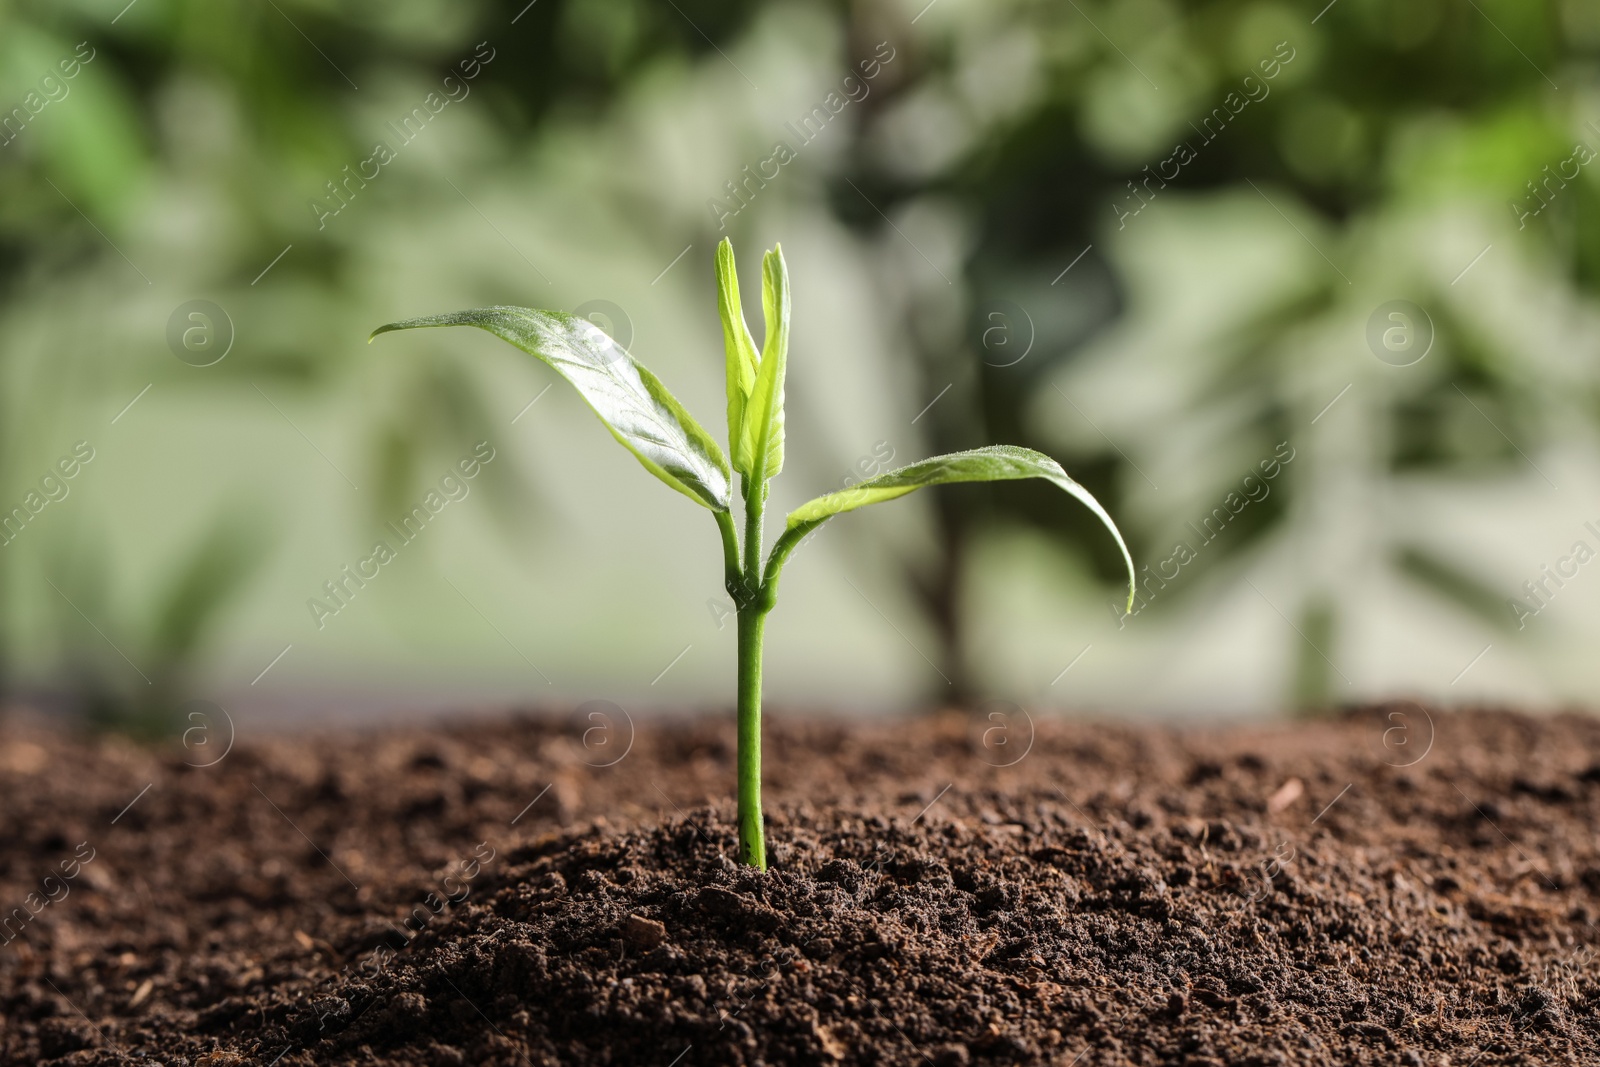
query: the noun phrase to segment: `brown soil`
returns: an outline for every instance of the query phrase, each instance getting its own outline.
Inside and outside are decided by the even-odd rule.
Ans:
[[[244,740],[212,767],[216,753],[70,740],[11,724],[0,735],[0,1065],[468,1064],[1174,1064],[1571,1064],[1600,1062],[1600,975],[1594,921],[1600,902],[1600,720],[1441,713],[1398,704],[1312,725],[1201,731],[963,719],[860,726],[774,719],[766,741],[772,871],[762,875],[733,863],[731,722],[642,724],[625,755],[627,726],[605,736],[591,722],[538,719],[307,739]]]

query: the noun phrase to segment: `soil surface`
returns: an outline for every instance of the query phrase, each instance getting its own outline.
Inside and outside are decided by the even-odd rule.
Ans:
[[[769,717],[766,746],[770,872],[735,864],[732,721],[640,722],[540,717],[321,737],[229,740],[214,723],[165,749],[65,737],[11,720],[0,733],[0,1065],[191,1065],[901,1064],[1426,1065],[1594,1064],[1600,1061],[1600,719],[1429,711],[1405,703],[1311,724],[1196,730],[960,717],[865,725]]]

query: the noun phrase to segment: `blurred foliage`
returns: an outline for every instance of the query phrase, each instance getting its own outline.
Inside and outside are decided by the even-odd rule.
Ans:
[[[1366,384],[1346,433],[1371,441],[1371,454],[1353,459],[1344,441],[1313,441],[1282,495],[1201,556],[1200,572],[1260,559],[1265,535],[1295,536],[1323,519],[1294,501],[1326,496],[1345,468],[1357,466],[1371,483],[1390,483],[1421,472],[1486,479],[1530,474],[1523,455],[1569,439],[1574,421],[1596,409],[1592,291],[1600,268],[1600,186],[1591,170],[1534,190],[1578,144],[1600,149],[1596,84],[1600,20],[1584,2],[1448,4],[1441,0],[1344,0],[1323,10],[1261,2],[974,6],[946,3],[928,13],[913,82],[863,132],[853,179],[889,215],[897,204],[935,203],[966,228],[964,267],[972,294],[964,332],[931,307],[946,298],[935,278],[906,303],[907,330],[919,340],[927,396],[953,379],[957,387],[930,417],[938,449],[1001,440],[1054,451],[1135,528],[1141,560],[1164,556],[1179,525],[1206,513],[1275,441],[1302,441],[1319,407],[1353,379],[1386,369],[1353,347],[1366,313],[1391,296],[1432,308],[1437,339],[1425,365]],[[1126,257],[1126,233],[1187,212],[1219,253],[1238,238],[1203,222],[1232,193],[1304,244],[1267,275],[1244,276],[1218,293],[1222,307],[1123,343],[1094,382],[1065,368],[1124,316],[1149,319],[1168,293],[1129,294],[1152,270]],[[946,658],[961,664],[958,558],[978,527],[1002,517],[1075,530],[1108,578],[1117,562],[1090,539],[1083,517],[996,492],[993,512],[948,497],[939,509],[946,554],[915,583],[946,630]],[[1344,626],[1359,618],[1358,587],[1317,566],[1303,568],[1299,657],[1290,692],[1304,706],[1326,705],[1339,689],[1325,668]],[[1424,545],[1377,545],[1411,579],[1503,629],[1515,619],[1481,581]],[[1541,293],[1542,320],[1508,335],[1490,315],[1525,316],[1533,309],[1452,277],[1488,244],[1502,250],[1472,281],[1511,276]],[[1042,310],[1048,301],[1071,312],[1012,325],[1037,337],[1031,366],[990,359],[996,309]],[[1197,249],[1173,271],[1229,270],[1239,265]],[[839,200],[864,228],[883,224],[851,192]],[[1195,150],[1176,178],[1161,164],[1181,141]],[[1219,106],[1239,114],[1218,131],[1197,128]],[[1162,610],[1207,587],[1186,578]],[[1537,196],[1551,201],[1545,218],[1521,218]],[[1286,285],[1282,274],[1296,257],[1310,260]],[[1148,255],[1175,259],[1182,251],[1164,242]],[[1037,300],[1022,295],[1018,277],[1031,277]],[[1149,359],[1149,344],[1182,345]],[[1239,461],[1199,464],[1195,452]],[[1448,241],[1452,229],[1484,239]]]
[[[167,736],[182,729],[178,709],[197,680],[191,674],[209,639],[214,637],[218,615],[242,592],[261,563],[268,541],[261,520],[245,521],[243,508],[227,511],[194,544],[180,544],[169,571],[159,579],[149,603],[130,607],[118,600],[116,582],[107,565],[107,547],[86,535],[57,547],[47,580],[58,597],[59,628],[68,641],[67,662],[84,714],[93,725],[120,728],[145,737]],[[128,679],[124,664],[133,666],[139,681]]]
[[[346,341],[357,327],[391,319],[387,285],[432,292],[438,281],[403,278],[398,262],[430,249],[463,290],[438,304],[577,303],[597,269],[584,236],[644,263],[722,232],[689,174],[699,158],[762,159],[787,118],[740,82],[816,86],[774,42],[791,30],[795,55],[827,42],[825,89],[891,41],[897,56],[824,147],[805,150],[819,211],[853,237],[886,330],[905,337],[912,373],[928,452],[1009,442],[1054,453],[1123,521],[1139,560],[1155,559],[1279,441],[1292,440],[1302,459],[1151,611],[1164,614],[1221,594],[1213,575],[1242,575],[1297,553],[1283,615],[1304,621],[1286,690],[1308,707],[1338,699],[1339,645],[1362,618],[1363,585],[1344,579],[1371,560],[1500,629],[1511,620],[1481,562],[1415,526],[1402,501],[1420,485],[1538,480],[1527,458],[1588,438],[1597,407],[1594,289],[1600,277],[1600,167],[1547,182],[1581,143],[1600,150],[1600,9],[1590,0],[1339,0],[1327,6],[1266,0],[769,3],[738,0],[435,2],[138,0],[127,6],[35,0],[0,7],[0,109],[23,109],[0,154],[0,317],[6,330],[0,482],[13,500],[60,449],[59,414],[86,396],[114,411],[147,381],[203,410],[259,392],[297,431],[300,408],[326,400],[360,446],[341,454],[373,518],[394,514],[505,407],[503,375],[457,361],[374,354]],[[85,532],[55,576],[81,610],[56,620],[69,649],[100,648],[74,615],[124,619],[118,634],[176,690],[270,544],[259,530],[239,539],[222,520],[161,583],[119,583],[102,530]],[[972,546],[1001,524],[1046,530],[1114,586],[1117,561],[1082,511],[1044,491],[972,487],[935,496],[938,543],[894,563],[943,644],[939,659],[959,698],[983,687],[969,632]],[[153,313],[200,293],[254,324],[250,344],[200,378],[174,359],[133,366],[132,352],[160,353]],[[494,54],[465,84],[475,104],[418,141],[381,181],[348,183],[338,215],[318,219],[382,132],[462,70],[481,42]],[[1436,336],[1428,359],[1402,373],[1364,352],[1367,315],[1396,297],[1428,308]],[[738,236],[795,223],[812,187],[797,177],[730,221]],[[492,470],[497,512],[508,531],[526,531],[539,483],[510,461]],[[143,706],[71,652],[86,701],[113,719]],[[1151,179],[1183,140],[1194,154],[1175,177]],[[7,557],[0,572],[8,597],[34,580]],[[686,109],[671,130],[655,107]],[[147,603],[113,607],[109,589]],[[726,115],[686,111],[710,98]]]

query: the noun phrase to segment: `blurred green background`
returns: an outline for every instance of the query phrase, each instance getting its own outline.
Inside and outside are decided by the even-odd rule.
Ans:
[[[491,338],[458,330],[364,341],[374,325],[412,315],[501,302],[591,313],[720,434],[722,354],[711,275],[715,242],[731,235],[749,288],[761,248],[783,241],[795,287],[788,468],[774,487],[776,509],[933,452],[1004,441],[1050,451],[1108,505],[1146,566],[1137,614],[1118,619],[1114,551],[1084,510],[1043,485],[943,489],[833,522],[795,558],[768,634],[769,703],[861,713],[995,700],[1105,714],[1273,715],[1380,697],[1591,705],[1600,695],[1600,473],[1596,444],[1600,373],[1600,6],[1589,0],[1065,0],[773,2],[598,0],[54,0],[0,5],[0,505],[12,518],[0,556],[0,686],[17,702],[154,730],[194,696],[277,723],[607,699],[629,708],[730,706],[734,641],[713,523],[648,477],[548,370]],[[385,532],[482,441],[495,456],[410,544]],[[341,604],[324,590],[383,538],[397,557]]]

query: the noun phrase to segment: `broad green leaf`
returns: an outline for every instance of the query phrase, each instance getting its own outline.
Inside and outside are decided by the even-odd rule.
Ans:
[[[742,452],[744,419],[747,401],[756,383],[757,371],[757,356],[754,341],[744,320],[732,246],[725,237],[717,247],[716,262],[719,312],[723,329],[726,359],[728,438],[735,468],[747,474],[750,468],[747,457]]]
[[[791,532],[813,528],[835,515],[875,503],[891,500],[927,486],[964,482],[979,482],[1041,478],[1052,482],[1087,506],[1114,536],[1127,567],[1130,587],[1128,605],[1131,611],[1135,590],[1135,571],[1131,556],[1114,522],[1101,505],[1054,460],[1040,452],[1013,446],[993,446],[935,457],[868,479],[848,488],[813,499],[789,514],[786,525]]]
[[[749,460],[748,473],[763,480],[773,478],[782,469],[784,434],[784,390],[790,318],[790,299],[787,269],[779,246],[775,246],[763,259],[763,305],[765,324],[764,344],[755,384],[744,413],[741,451]]]
[[[595,324],[585,319],[562,313],[506,306],[498,306],[407,320],[382,326],[372,336],[403,329],[466,325],[484,329],[548,364],[577,389],[618,441],[631,451],[650,472],[674,489],[716,512],[729,511],[730,475],[728,463],[714,439],[688,413],[659,380]]]

